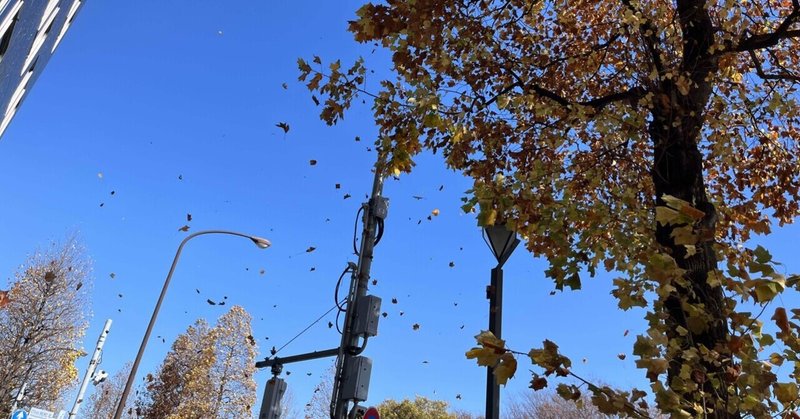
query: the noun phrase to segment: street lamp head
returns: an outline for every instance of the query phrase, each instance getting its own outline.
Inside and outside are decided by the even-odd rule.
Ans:
[[[499,224],[490,226],[484,228],[484,237],[498,262],[498,266],[502,267],[520,242],[514,231],[509,230],[505,224]]]
[[[248,237],[261,249],[265,249],[270,247],[271,246],[271,242],[269,240],[262,238],[254,236],[253,236]]]

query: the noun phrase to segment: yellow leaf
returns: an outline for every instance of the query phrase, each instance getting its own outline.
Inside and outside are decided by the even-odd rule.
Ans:
[[[502,385],[506,384],[509,378],[513,377],[517,368],[517,362],[513,355],[513,354],[507,352],[500,356],[498,364],[494,368],[494,374],[496,378],[497,383]]]
[[[775,383],[773,391],[776,398],[785,406],[790,403],[798,399],[798,386],[794,383]]]

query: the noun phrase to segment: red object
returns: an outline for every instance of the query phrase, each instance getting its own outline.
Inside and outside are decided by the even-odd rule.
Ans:
[[[4,291],[0,290],[0,309],[4,308],[10,301],[9,297],[8,296],[9,291]]]
[[[364,419],[380,419],[380,415],[378,411],[375,407],[372,407],[368,408],[364,415]]]

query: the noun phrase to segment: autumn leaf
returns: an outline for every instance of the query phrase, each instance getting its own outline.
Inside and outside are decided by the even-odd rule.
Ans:
[[[276,124],[276,128],[277,127],[281,128],[284,132],[286,135],[290,129],[290,125],[284,122],[280,122]]]
[[[187,232],[190,228],[190,226],[189,225],[185,225],[181,227],[177,230],[183,232]]]
[[[415,323],[412,325],[412,329],[415,331],[419,330],[420,329],[420,325],[417,323]]]
[[[308,247],[305,251],[306,253],[310,253],[316,250],[316,248],[312,246]]]
[[[498,385],[506,385],[508,379],[513,377],[517,368],[517,362],[512,353],[506,352],[500,356],[498,362],[495,366],[493,372]]]
[[[315,166],[317,164],[317,160],[313,159],[312,159],[308,161],[311,166]]]

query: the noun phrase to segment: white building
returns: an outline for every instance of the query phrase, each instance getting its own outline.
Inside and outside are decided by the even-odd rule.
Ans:
[[[11,121],[20,105],[71,25],[84,0],[0,0],[0,138]]]

